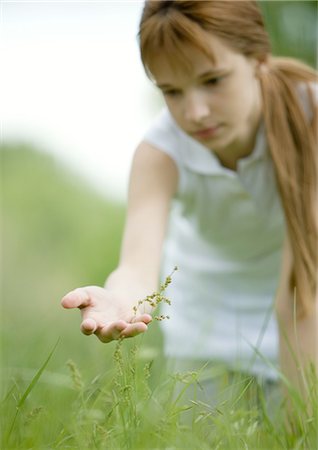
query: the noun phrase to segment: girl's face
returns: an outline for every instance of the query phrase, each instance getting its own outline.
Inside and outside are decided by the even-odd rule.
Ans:
[[[256,74],[259,63],[256,59],[248,58],[232,49],[217,37],[209,35],[209,44],[215,57],[215,64],[200,51],[189,46],[186,53],[191,63],[191,70],[177,69],[171,67],[164,55],[158,55],[151,71],[157,84],[163,93],[165,101],[175,121],[187,134],[215,152],[224,165],[235,169],[237,160],[242,157],[247,156],[253,149],[258,126],[261,118],[261,95],[259,83]]]

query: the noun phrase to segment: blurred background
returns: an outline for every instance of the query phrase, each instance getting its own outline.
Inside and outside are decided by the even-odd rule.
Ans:
[[[2,264],[1,275],[1,335],[2,387],[5,393],[13,380],[28,381],[43,362],[59,336],[59,346],[42,380],[50,402],[66,402],[61,392],[48,388],[54,386],[68,389],[66,360],[73,359],[87,378],[111,364],[109,357],[114,347],[101,345],[95,338],[82,336],[78,330],[79,316],[78,311],[63,311],[59,304],[64,293],[78,286],[103,283],[108,273],[116,266],[125,213],[126,193],[129,169],[133,151],[143,133],[161,106],[161,98],[142,72],[136,36],[142,5],[140,1],[76,2],[19,2],[1,1],[1,8],[1,159]],[[272,39],[274,53],[298,57],[315,67],[317,55],[317,1],[267,1],[261,3]],[[144,352],[155,357],[161,355],[160,333],[154,324],[142,339]]]

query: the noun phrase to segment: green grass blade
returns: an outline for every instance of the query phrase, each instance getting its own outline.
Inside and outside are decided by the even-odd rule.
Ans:
[[[33,378],[25,391],[22,396],[17,406],[18,409],[22,407],[25,401],[36,384],[47,366],[56,349],[59,342],[60,338],[59,338],[53,348],[48,357],[40,368],[37,372]]]
[[[7,443],[9,440],[11,435],[19,412],[24,403],[38,381],[48,364],[56,349],[60,339],[59,337],[58,339],[52,350],[47,358],[43,364],[37,372],[24,392],[19,401],[16,407],[16,412],[7,436]]]

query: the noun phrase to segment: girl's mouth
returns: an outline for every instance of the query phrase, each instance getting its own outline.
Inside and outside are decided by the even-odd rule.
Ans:
[[[198,139],[206,139],[214,137],[217,133],[220,127],[219,125],[217,126],[199,130],[192,133],[193,136]]]

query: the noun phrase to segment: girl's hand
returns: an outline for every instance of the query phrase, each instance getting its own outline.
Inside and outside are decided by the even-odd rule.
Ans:
[[[105,343],[122,338],[133,337],[144,332],[148,329],[147,325],[151,322],[152,318],[150,314],[138,312],[135,315],[133,308],[137,304],[138,300],[133,303],[128,301],[121,296],[105,288],[94,286],[87,286],[89,287],[78,288],[70,292],[63,297],[61,301],[62,306],[67,309],[76,308],[80,308],[82,317],[81,330],[85,335],[95,334],[101,341]]]

